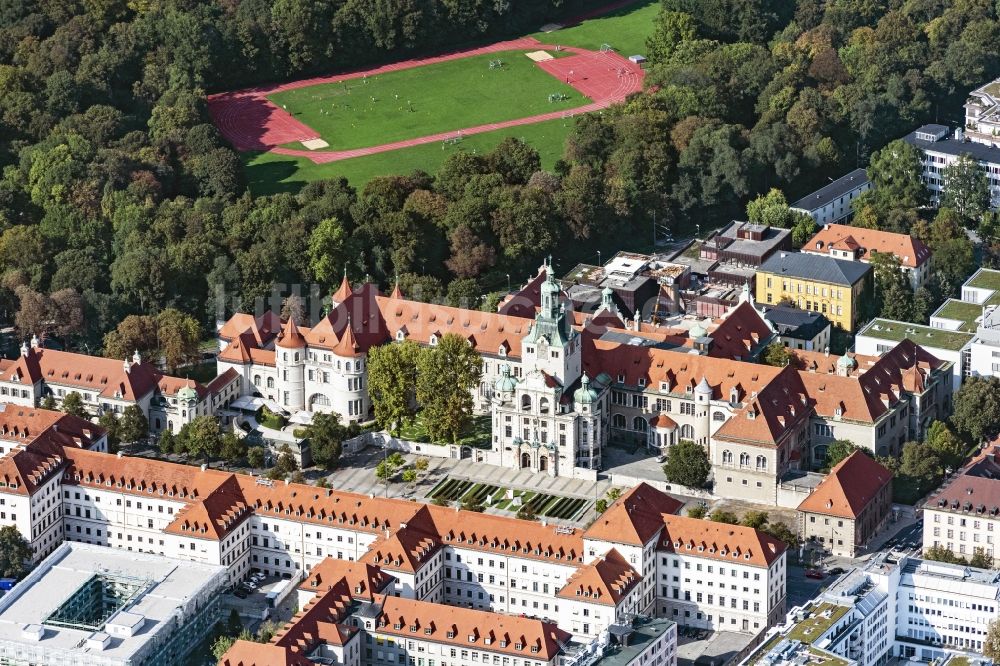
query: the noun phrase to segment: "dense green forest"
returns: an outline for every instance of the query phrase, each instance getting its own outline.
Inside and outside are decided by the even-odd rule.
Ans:
[[[649,47],[648,91],[600,114],[580,117],[553,173],[540,171],[536,152],[512,138],[487,155],[456,153],[434,178],[421,173],[376,177],[359,193],[342,181],[313,182],[298,193],[252,198],[246,191],[239,157],[221,141],[205,112],[206,91],[336,70],[536,29],[541,22],[584,9],[583,2],[446,0],[189,0],[0,0],[0,296],[9,321],[23,329],[43,327],[92,348],[126,315],[175,307],[210,325],[224,289],[227,311],[270,295],[274,283],[336,285],[344,265],[355,280],[368,275],[386,285],[398,274],[408,289],[419,283],[424,297],[472,298],[523,277],[553,250],[567,262],[615,249],[629,238],[648,238],[651,215],[681,230],[741,216],[746,201],[774,186],[796,196],[868,160],[871,153],[924,121],[955,119],[967,91],[1000,72],[996,0],[664,0]]]

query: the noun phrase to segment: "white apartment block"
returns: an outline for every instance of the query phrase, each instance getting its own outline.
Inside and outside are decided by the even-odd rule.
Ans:
[[[975,132],[967,133],[961,129],[956,129],[951,137],[949,128],[943,125],[927,123],[908,135],[903,139],[923,152],[923,166],[922,177],[930,193],[933,203],[939,203],[946,187],[945,172],[947,167],[957,162],[960,156],[968,155],[984,170],[988,177],[992,208],[1000,208],[1000,148],[994,140],[984,141],[984,134]]]
[[[867,176],[865,169],[858,168],[833,181],[816,191],[791,204],[793,210],[809,215],[819,225],[831,224],[848,218],[853,214],[852,202],[866,191],[873,187]]]
[[[632,489],[608,509],[595,524],[585,530],[349,493],[65,446],[32,443],[3,457],[5,475],[0,488],[1,525],[15,525],[40,555],[65,540],[225,567],[232,581],[257,570],[298,582],[331,559],[378,572],[393,579],[379,588],[394,598],[478,612],[531,617],[558,627],[572,642],[583,645],[606,639],[605,631],[611,624],[626,624],[639,615],[657,615],[682,623],[755,634],[782,615],[785,603],[785,546],[752,529],[675,516],[682,503],[644,484]],[[727,585],[715,587],[720,576],[727,576]]]
[[[924,525],[923,542],[925,549],[935,546],[949,550],[956,555],[969,560],[978,550],[991,558],[995,564],[1000,564],[1000,549],[996,548],[1000,540],[1000,448],[991,445],[927,499],[924,508]]]
[[[825,663],[832,659],[846,661],[849,666],[875,666],[893,657],[925,662],[963,656],[969,662],[982,658],[983,641],[989,625],[1000,610],[1000,574],[992,571],[880,553],[862,567],[851,570],[828,588],[820,597],[790,611],[786,623],[773,629],[761,647],[742,664],[763,663],[773,666],[796,663],[798,658]]]

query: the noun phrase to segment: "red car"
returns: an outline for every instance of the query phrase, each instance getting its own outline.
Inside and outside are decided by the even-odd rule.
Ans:
[[[821,580],[825,578],[825,574],[820,570],[812,569],[808,569],[810,570],[806,570],[805,575],[806,577],[814,579]]]

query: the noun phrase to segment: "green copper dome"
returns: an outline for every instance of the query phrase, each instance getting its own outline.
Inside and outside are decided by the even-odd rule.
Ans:
[[[574,392],[574,402],[579,405],[586,404],[592,404],[598,401],[599,396],[597,391],[590,387],[590,381],[588,376],[585,372],[581,378],[581,387]]]
[[[501,369],[501,377],[495,381],[495,390],[499,393],[511,393],[515,390],[518,383],[517,379],[512,376],[510,365],[504,364]]]
[[[856,361],[845,352],[837,361],[837,367],[851,369],[855,368],[857,364]]]
[[[198,395],[194,388],[189,386],[185,386],[178,391],[177,396],[179,400],[186,401],[197,401]]]

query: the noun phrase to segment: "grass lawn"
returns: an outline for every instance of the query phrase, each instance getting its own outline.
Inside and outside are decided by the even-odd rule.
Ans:
[[[578,47],[597,50],[605,43],[610,44],[621,56],[642,55],[646,53],[645,39],[654,32],[654,20],[659,11],[660,3],[655,0],[642,0],[605,15],[586,20],[578,24],[548,33],[539,32],[531,35],[543,43]]]
[[[479,447],[489,448],[491,433],[491,415],[478,415],[472,417],[465,431],[456,443],[462,446]],[[413,423],[400,429],[400,437],[406,440],[436,444],[450,444],[450,441],[432,442],[419,412]]]
[[[259,152],[242,153],[249,187],[255,196],[282,192],[295,192],[307,183],[317,180],[345,177],[355,187],[361,190],[368,181],[377,176],[395,174],[406,174],[416,170],[422,170],[434,175],[448,156],[457,151],[489,152],[504,138],[511,136],[523,139],[539,152],[543,168],[550,170],[563,153],[565,140],[573,126],[573,119],[559,119],[467,136],[458,144],[448,145],[437,142],[324,164],[316,164],[307,159]]]
[[[519,50],[459,59],[383,74],[366,79],[316,85],[272,94],[269,98],[315,130],[330,146],[329,150],[340,150],[372,146],[479,125],[581,106],[590,101],[569,85],[546,73]],[[489,69],[490,62],[499,59],[505,63],[500,69]],[[565,100],[549,102],[549,94],[563,94]]]

